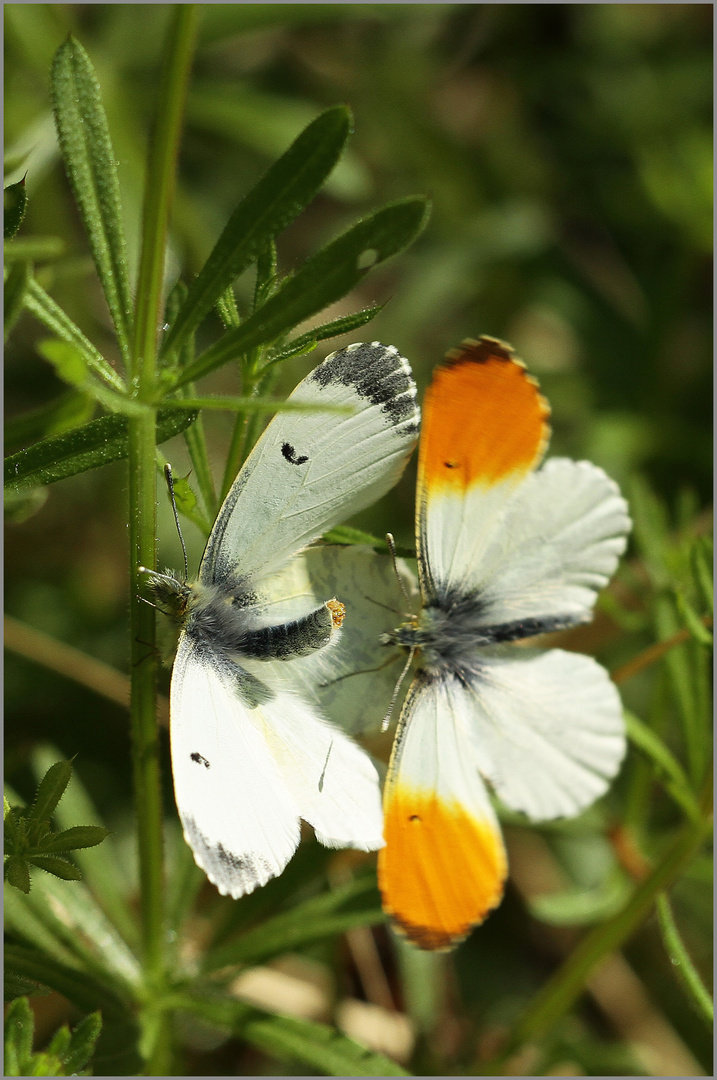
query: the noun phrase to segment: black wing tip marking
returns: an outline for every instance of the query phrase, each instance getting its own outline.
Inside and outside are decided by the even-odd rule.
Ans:
[[[370,343],[355,343],[331,354],[308,377],[323,387],[333,382],[353,386],[360,396],[381,407],[393,425],[402,427],[402,432],[411,435],[417,433],[420,414],[416,399],[416,388],[409,363],[394,346],[375,341]]]
[[[463,340],[459,346],[447,352],[443,363],[449,365],[466,362],[483,363],[493,360],[515,363],[524,366],[520,360],[516,357],[511,346],[502,340],[485,335],[481,335],[478,339],[467,338]]]

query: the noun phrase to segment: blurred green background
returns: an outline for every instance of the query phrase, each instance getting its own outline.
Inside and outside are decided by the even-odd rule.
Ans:
[[[428,194],[434,202],[430,225],[410,251],[367,277],[358,291],[320,321],[379,302],[387,305],[361,335],[395,344],[410,360],[421,392],[435,363],[464,337],[486,333],[509,341],[539,381],[554,410],[551,452],[594,460],[626,488],[639,471],[665,503],[671,524],[706,513],[712,491],[712,179],[712,6],[708,4],[385,4],[227,4],[203,6],[180,165],[167,281],[198,271],[235,204],[312,117],[333,103],[349,103],[356,122],[349,152],[320,197],[279,239],[280,269],[285,273],[362,214],[407,194]],[[27,173],[29,208],[19,237],[59,237],[64,254],[37,266],[38,279],[98,347],[115,360],[110,324],[58,156],[48,96],[50,58],[69,31],[86,47],[99,77],[118,164],[130,257],[136,263],[144,162],[168,10],[166,5],[5,5],[6,185]],[[6,530],[6,610],[16,617],[125,671],[127,663],[126,478],[123,463],[54,484],[39,512]],[[117,830],[128,816],[130,765],[125,713],[73,683],[9,654],[5,665],[8,779],[28,792],[27,753],[37,741],[50,739],[69,757]],[[509,893],[503,906],[461,951],[440,1003],[423,1002],[424,1015],[445,1016],[443,1044],[431,1052],[442,1067],[479,1052],[487,1025],[508,1021],[544,978],[550,962],[516,893]],[[11,420],[56,398],[64,389],[34,347],[48,333],[24,314],[7,344],[5,376],[7,415]],[[649,928],[632,947],[631,958],[693,1054],[709,1069],[706,1034],[673,987],[668,960],[658,960]],[[573,1030],[563,1057],[583,1072],[629,1072],[626,1050],[599,1026]],[[379,536],[389,527],[403,544],[412,543],[413,465],[399,488],[356,522]],[[287,391],[329,351],[356,338],[352,335],[283,366],[278,392]],[[206,416],[211,452],[219,477],[230,430],[229,418]],[[177,567],[181,559],[165,499],[161,499],[160,562]],[[624,661],[650,639],[599,641],[608,665]],[[179,438],[162,449],[180,473],[187,456]],[[187,525],[191,568],[197,566],[203,539]],[[240,389],[225,368],[209,385],[236,394]],[[642,683],[624,696],[638,713],[647,691]],[[200,343],[214,340],[221,325],[212,316],[201,330]],[[239,300],[251,296],[251,273],[237,283]],[[694,946],[707,963],[704,935]]]

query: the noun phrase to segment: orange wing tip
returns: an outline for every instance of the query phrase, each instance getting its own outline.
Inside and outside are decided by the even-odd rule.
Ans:
[[[487,487],[509,479],[519,480],[538,465],[547,447],[550,435],[548,402],[540,393],[538,384],[506,343],[487,337],[476,340],[468,339],[447,354],[445,361],[436,368],[425,399],[423,428],[419,457],[420,484],[428,496],[441,491],[461,493],[473,486]]]
[[[378,872],[384,910],[392,917],[401,933],[420,948],[433,951],[452,949],[501,902],[503,894],[507,863],[501,835],[495,823],[489,820],[479,821],[455,802],[447,803],[433,793],[422,794],[399,788],[392,793],[385,809],[385,847],[378,854]]]

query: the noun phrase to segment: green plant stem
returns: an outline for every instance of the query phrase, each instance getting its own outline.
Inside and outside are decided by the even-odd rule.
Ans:
[[[147,405],[144,415],[129,418],[129,516],[130,538],[132,691],[131,712],[132,751],[139,854],[143,958],[146,987],[153,1008],[162,991],[164,977],[165,937],[162,797],[156,705],[157,664],[154,611],[142,599],[139,566],[156,566],[156,409],[152,406],[155,390],[157,329],[163,280],[166,239],[185,94],[193,50],[197,18],[196,5],[177,6],[173,8],[160,87],[155,129],[150,148],[142,222],[142,243],[135,328],[133,380],[140,400]],[[152,1027],[150,1045],[146,1046],[148,1075],[164,1075],[168,1070],[171,1051],[168,1016],[164,1013]]]
[[[684,987],[692,1003],[708,1025],[712,1024],[714,1017],[713,1002],[698,973],[692,962],[678,931],[667,895],[663,893],[657,898],[657,907],[663,941],[678,978]]]
[[[236,416],[225,468],[220,495],[220,504],[225,499],[247,454],[250,415],[247,410],[241,410]],[[242,367],[242,396],[250,400],[257,391],[261,380],[261,373],[257,373],[260,356],[260,350],[253,350]]]
[[[168,224],[175,179],[177,158],[189,75],[194,49],[198,17],[198,4],[187,4],[174,6],[166,49],[166,57],[160,88],[160,100],[150,146],[143,210],[142,247],[137,293],[136,331],[134,363],[140,364],[151,355],[154,368]]]
[[[672,884],[692,860],[712,826],[712,786],[711,780],[700,801],[701,816],[698,821],[690,821],[683,826],[649,877],[639,885],[623,909],[612,918],[597,926],[586,935],[562,965],[541,989],[515,1027],[508,1043],[499,1056],[488,1064],[481,1066],[485,1075],[497,1074],[506,1060],[525,1042],[537,1042],[544,1038],[557,1021],[566,1013],[580,995],[590,974],[603,958],[623,944],[651,912],[660,894]]]

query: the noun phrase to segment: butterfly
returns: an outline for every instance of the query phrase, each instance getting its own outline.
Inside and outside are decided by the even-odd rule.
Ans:
[[[407,938],[424,949],[450,949],[501,901],[508,864],[501,832],[484,779],[506,806],[538,821],[577,814],[605,791],[626,752],[621,700],[606,671],[593,658],[557,649],[520,647],[523,639],[590,621],[597,594],[614,572],[631,526],[627,505],[615,484],[601,469],[585,461],[554,458],[539,466],[549,440],[549,408],[535,382],[505,343],[484,337],[463,342],[435,371],[424,402],[417,480],[416,534],[421,609],[383,639],[420,658],[399,718],[384,791],[384,846],[378,853],[378,877],[384,908]]]
[[[148,570],[148,583],[160,606],[174,613],[182,626],[170,683],[170,735],[175,797],[185,837],[197,862],[221,893],[239,897],[281,873],[298,845],[301,818],[311,824],[322,845],[375,850],[383,844],[379,780],[369,756],[336,726],[327,721],[297,674],[303,657],[332,648],[341,633],[344,607],[331,592],[318,601],[314,592],[298,588],[288,568],[296,554],[331,528],[376,500],[396,483],[417,441],[420,416],[410,366],[392,345],[353,344],[330,355],[298,385],[288,400],[320,411],[279,412],[266,428],[231,487],[210,534],[195,584]],[[332,416],[322,406],[345,407]]]

